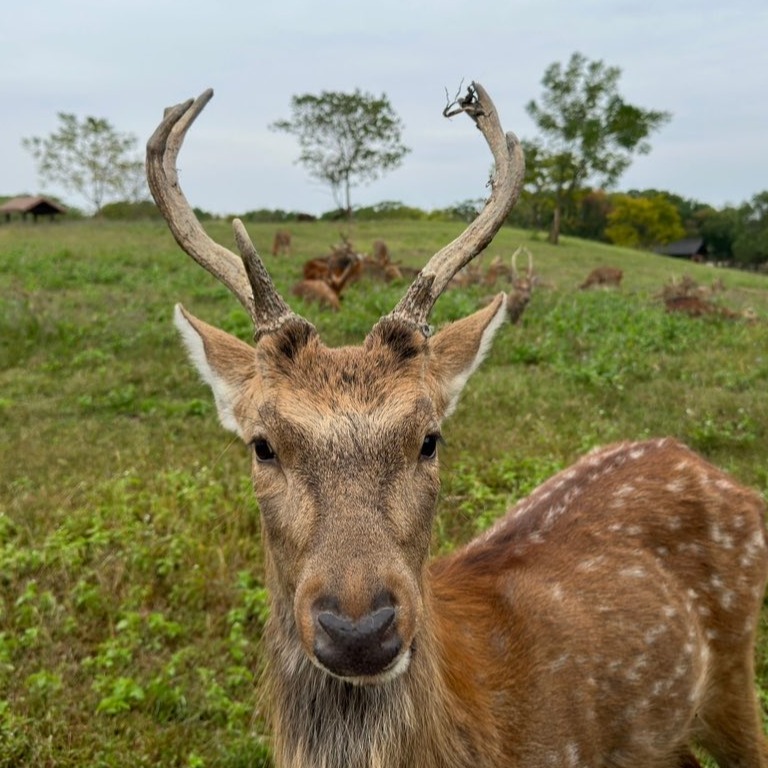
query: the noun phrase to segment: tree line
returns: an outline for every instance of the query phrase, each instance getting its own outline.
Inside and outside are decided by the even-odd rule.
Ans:
[[[650,152],[650,136],[671,120],[671,113],[630,105],[619,92],[620,69],[574,52],[566,64],[553,63],[544,71],[541,98],[527,102],[526,109],[539,131],[535,137],[523,139],[526,158],[526,179],[521,201],[511,214],[509,224],[534,230],[547,230],[549,242],[557,243],[561,233],[638,248],[650,248],[689,236],[705,238],[711,258],[748,265],[768,263],[768,192],[757,193],[750,201],[718,210],[704,203],[659,190],[611,192],[636,155]],[[322,217],[473,217],[479,208],[476,201],[467,201],[428,214],[395,202],[361,209],[352,204],[352,190],[400,166],[410,150],[401,140],[404,126],[385,94],[375,96],[357,89],[352,93],[326,91],[292,96],[289,117],[275,121],[269,128],[293,135],[300,147],[298,161],[312,177],[329,186],[338,207]],[[136,136],[118,132],[106,119],[59,113],[59,129],[49,136],[22,138],[22,146],[32,154],[42,180],[56,182],[85,199],[97,215],[125,218],[153,216]],[[245,219],[270,217],[276,221],[301,218],[304,214],[279,211],[246,212]]]

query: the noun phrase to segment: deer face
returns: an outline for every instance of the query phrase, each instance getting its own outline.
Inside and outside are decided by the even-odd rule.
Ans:
[[[432,338],[400,321],[386,319],[377,325],[361,347],[325,348],[311,325],[295,320],[262,340],[255,349],[179,310],[176,321],[200,372],[213,389],[222,423],[237,432],[251,449],[253,485],[260,505],[271,592],[310,660],[333,675],[357,682],[385,682],[406,669],[422,616],[422,570],[428,554],[434,512],[439,486],[437,451],[442,421],[455,405],[464,383],[483,357],[506,314],[505,297],[501,294],[489,307],[442,330]]]
[[[406,670],[423,614],[422,577],[438,489],[437,448],[442,420],[451,412],[466,381],[486,353],[494,333],[507,317],[506,297],[501,293],[490,305],[430,337],[426,326],[432,307],[455,274],[492,240],[519,194],[524,177],[524,162],[518,138],[502,131],[495,106],[480,84],[473,83],[466,96],[445,108],[444,115],[468,113],[483,135],[495,158],[492,192],[483,210],[462,234],[431,257],[392,312],[379,320],[360,348],[326,349],[312,325],[292,311],[277,290],[240,220],[232,221],[240,257],[210,239],[197,220],[177,181],[177,157],[187,130],[211,98],[212,91],[169,109],[147,144],[147,175],[152,194],[181,247],[232,291],[253,319],[257,343],[255,349],[177,308],[176,321],[199,372],[212,389],[223,425],[237,433],[253,450],[253,479],[262,514],[268,585],[274,607],[269,630],[292,649],[299,647],[313,663],[332,675],[358,683],[381,683]]]

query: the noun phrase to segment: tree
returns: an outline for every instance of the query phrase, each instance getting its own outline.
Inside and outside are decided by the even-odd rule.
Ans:
[[[298,139],[301,150],[298,162],[304,165],[312,177],[330,185],[337,206],[351,215],[350,191],[357,183],[374,181],[384,172],[398,167],[409,149],[401,143],[402,124],[385,95],[378,98],[357,89],[353,94],[323,91],[319,96],[308,94],[291,97],[291,120],[278,120],[270,127],[292,134]]]
[[[573,53],[566,68],[555,62],[547,68],[541,82],[544,87],[541,106],[532,99],[525,108],[542,133],[542,138],[528,143],[536,147],[535,162],[541,164],[545,183],[554,199],[554,212],[549,238],[552,243],[559,242],[560,222],[564,207],[573,205],[573,194],[591,180],[598,186],[611,187],[631,163],[632,153],[645,154],[651,150],[646,137],[670,119],[671,114],[661,111],[645,110],[626,103],[618,93],[619,68],[606,66],[602,61],[588,61],[581,53]]]
[[[751,201],[742,205],[739,210],[740,218],[739,231],[733,243],[733,253],[736,261],[743,264],[762,264],[768,261],[768,190],[753,196]]]
[[[628,195],[614,195],[611,200],[612,208],[607,217],[608,226],[605,227],[604,234],[609,241],[618,245],[637,248],[649,248],[656,245],[665,244],[683,237],[685,233],[677,207],[663,195],[658,194],[650,197],[640,197]]]
[[[98,215],[106,199],[123,197],[133,202],[146,198],[146,186],[143,161],[133,154],[137,144],[137,138],[130,134],[119,134],[106,119],[87,116],[81,121],[72,113],[58,113],[59,129],[45,138],[31,137],[22,139],[22,146],[31,153],[38,165],[38,172],[43,180],[61,183],[64,187],[81,195],[90,203]]]

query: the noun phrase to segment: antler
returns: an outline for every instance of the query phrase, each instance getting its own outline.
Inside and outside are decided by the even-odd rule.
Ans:
[[[528,256],[528,265],[525,279],[531,279],[533,275],[533,259],[531,251],[526,246],[519,246],[514,252],[511,258],[511,264],[512,278],[513,282],[520,280],[516,262],[517,257],[522,251]]]
[[[278,293],[240,219],[233,220],[234,237],[242,258],[214,241],[201,226],[179,186],[176,166],[177,158],[188,129],[213,96],[213,89],[208,89],[197,98],[166,109],[163,119],[147,143],[147,174],[149,186],[154,199],[177,242],[184,251],[228,288],[247,310],[253,321],[257,340],[263,334],[275,331],[289,319],[304,320],[294,313]]]
[[[482,211],[460,236],[436,253],[418,275],[396,307],[387,317],[402,320],[417,325],[427,332],[427,321],[434,304],[454,275],[468,263],[490,243],[518,198],[524,178],[524,156],[518,139],[512,132],[504,134],[495,106],[484,88],[478,83],[473,82],[462,99],[446,107],[443,113],[447,118],[464,111],[472,118],[482,133],[494,157],[495,169],[491,194]]]

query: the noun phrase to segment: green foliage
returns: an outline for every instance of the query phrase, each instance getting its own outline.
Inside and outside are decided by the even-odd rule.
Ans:
[[[580,53],[573,53],[565,69],[560,63],[550,64],[542,79],[543,92],[540,103],[531,99],[526,108],[542,135],[541,139],[527,143],[528,168],[525,183],[539,190],[547,189],[554,197],[555,211],[551,236],[553,244],[558,240],[560,212],[566,203],[571,203],[573,194],[591,178],[602,186],[612,186],[629,166],[633,153],[645,154],[651,150],[647,137],[671,118],[668,112],[641,109],[624,101],[617,90],[621,71],[615,67],[608,67],[601,61],[590,61]]]
[[[0,759],[0,767],[267,768],[271,763],[260,680],[264,664],[261,637],[270,606],[264,585],[258,511],[249,482],[247,451],[218,425],[211,397],[186,360],[171,322],[172,306],[179,299],[198,316],[247,340],[252,333],[248,316],[225,290],[181,252],[162,222],[89,220],[48,227],[0,226]],[[440,455],[442,482],[434,551],[448,551],[488,526],[512,503],[585,451],[601,443],[666,434],[680,437],[744,482],[768,493],[768,401],[768,283],[762,275],[686,264],[684,269],[703,286],[720,277],[727,287],[717,300],[734,311],[752,306],[760,322],[747,324],[721,318],[693,319],[666,313],[654,296],[682,267],[677,260],[565,237],[557,247],[505,226],[479,260],[486,266],[497,256],[506,260],[521,242],[531,248],[540,282],[520,324],[501,330],[485,363],[472,377],[446,430]],[[345,223],[345,232],[362,251],[382,237],[397,262],[416,267],[463,230],[465,223],[444,219],[399,220],[387,218]],[[339,314],[307,306],[307,316],[330,345],[359,343],[375,321],[395,305],[406,285],[361,281],[349,287]],[[305,258],[325,251],[339,236],[339,223],[316,221],[292,228],[296,256],[273,258],[268,254],[275,223],[256,222],[248,228],[282,294],[288,298]],[[479,287],[447,292],[435,306],[435,326],[473,311],[493,289]],[[594,266],[619,263],[626,272],[622,291],[579,292],[576,287]],[[763,626],[757,656],[759,685],[768,692],[768,634]],[[232,247],[230,223],[214,219],[204,225],[216,241]]]
[[[611,199],[611,209],[607,216],[607,225],[604,230],[604,235],[609,242],[626,247],[648,249],[654,246],[668,243],[682,238],[685,234],[677,208],[663,195],[659,194],[649,197],[640,197],[625,195],[614,195]]]
[[[271,128],[292,134],[298,139],[301,150],[298,161],[305,166],[312,177],[329,184],[338,206],[351,214],[351,188],[357,184],[375,180],[384,172],[398,167],[409,150],[401,141],[402,123],[385,95],[378,97],[356,90],[352,93],[323,91],[319,96],[308,94],[291,97],[291,119],[275,121]]]
[[[423,211],[417,208],[407,206],[398,201],[385,201],[374,205],[355,208],[354,215],[356,219],[360,221],[381,220],[421,220],[427,218],[427,214]]]
[[[87,116],[81,122],[75,114],[59,112],[59,129],[46,137],[29,137],[22,139],[22,146],[29,151],[37,163],[40,176],[44,180],[61,183],[64,187],[81,195],[99,212],[108,196],[123,196],[133,200],[139,200],[145,196],[144,162],[133,155],[137,142],[136,137],[130,134],[120,134],[106,119]]]
[[[100,214],[104,219],[111,220],[134,221],[148,219],[161,220],[162,216],[154,202],[145,200],[140,202],[126,201],[119,201],[107,204],[102,206]]]
[[[740,224],[738,233],[733,243],[734,256],[738,262],[746,264],[763,264],[768,262],[768,190],[754,196],[750,202],[741,208],[740,215]]]

